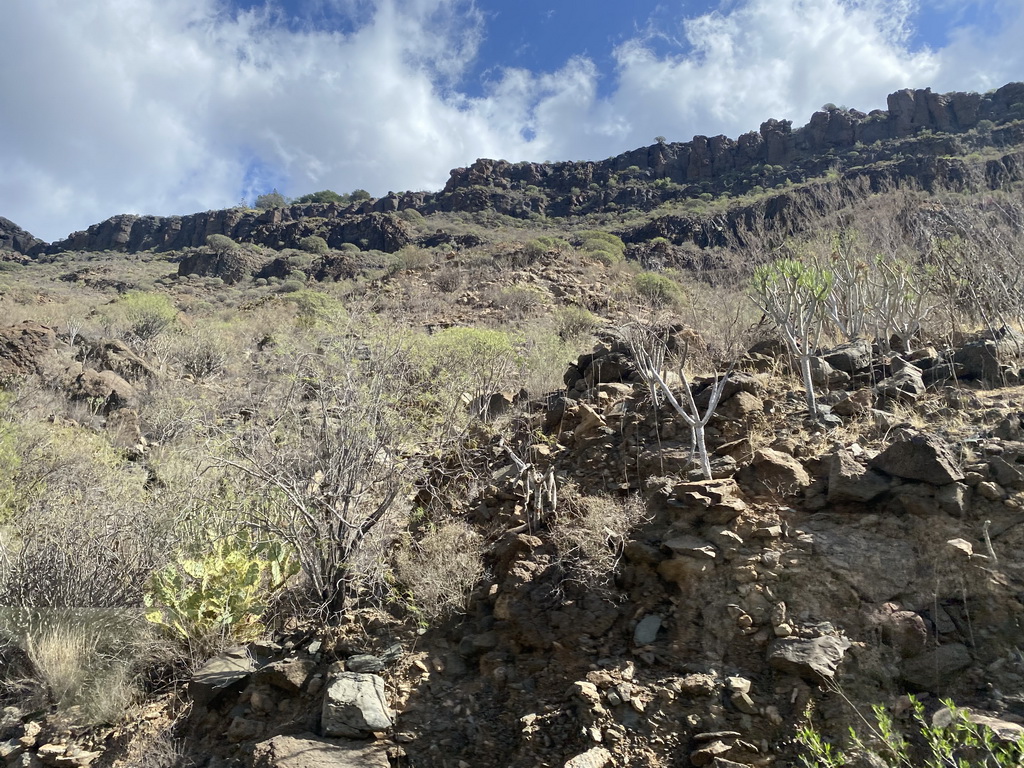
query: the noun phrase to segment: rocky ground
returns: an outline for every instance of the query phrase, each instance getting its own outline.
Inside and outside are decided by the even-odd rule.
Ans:
[[[654,409],[626,346],[611,342],[582,357],[566,373],[564,392],[516,411],[506,396],[492,398],[490,417],[511,420],[511,442],[494,434],[474,454],[492,483],[464,512],[486,539],[489,572],[463,618],[424,628],[385,614],[354,615],[337,628],[295,627],[212,659],[179,692],[153,703],[137,724],[71,732],[36,714],[9,707],[0,726],[0,753],[9,766],[167,765],[166,725],[175,722],[179,764],[297,768],[305,766],[716,766],[793,764],[795,728],[808,720],[837,737],[874,703],[891,706],[906,722],[910,692],[933,710],[947,697],[1010,734],[1024,733],[1024,659],[1018,647],[1024,608],[1024,400],[1013,332],[968,338],[954,350],[927,348],[906,360],[859,343],[831,350],[817,365],[825,417],[810,421],[792,379],[770,353],[752,352],[732,375],[708,432],[714,479],[693,472],[687,428],[667,405]],[[4,332],[3,364],[34,368],[113,413],[131,403],[131,381],[146,376],[146,364],[118,345],[102,345],[81,364],[60,368],[52,330],[25,323]],[[614,556],[613,572],[589,572],[557,545],[555,530],[578,511],[571,499],[599,493],[643,511],[627,536],[618,537],[611,518],[601,545]],[[548,477],[564,495],[558,507],[544,494]],[[697,382],[697,401],[710,382]]]

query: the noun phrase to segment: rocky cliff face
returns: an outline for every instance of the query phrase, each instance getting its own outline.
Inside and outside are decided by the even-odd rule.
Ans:
[[[7,250],[25,254],[43,242],[7,219],[0,216],[0,251]]]
[[[977,127],[984,119],[995,124],[1024,117],[1024,83],[1011,83],[987,95],[972,93],[935,94],[929,89],[899,91],[888,96],[888,111],[878,110],[868,113],[837,108],[816,112],[805,127],[794,130],[790,122],[771,119],[761,124],[759,132],[749,132],[735,139],[724,136],[695,136],[691,142],[654,144],[599,162],[570,162],[550,164],[520,163],[482,159],[467,168],[455,169],[435,204],[445,206],[445,196],[465,202],[467,188],[480,187],[519,189],[532,186],[559,193],[582,192],[592,184],[607,185],[616,174],[630,173],[648,180],[666,179],[677,184],[719,183],[731,174],[752,172],[757,165],[789,165],[796,160],[865,149],[866,145],[909,138],[927,130],[958,135]]]
[[[332,204],[315,204],[256,211],[238,208],[171,217],[120,215],[73,234],[66,239],[47,246],[40,243],[29,250],[33,253],[71,251],[116,251],[132,253],[147,250],[166,251],[203,246],[210,235],[225,235],[239,242],[253,243],[277,249],[297,247],[300,240],[309,235],[321,235],[332,248],[353,242],[365,250],[374,249],[393,253],[410,242],[411,238],[403,222],[392,216],[351,206],[345,207]]]
[[[519,218],[558,217],[626,208],[650,210],[667,201],[767,190],[836,172],[866,177],[872,190],[909,179],[926,189],[963,186],[975,169],[956,159],[981,149],[1007,148],[1001,167],[983,167],[984,180],[991,188],[1020,176],[1020,155],[1009,151],[1024,141],[1024,83],[1012,83],[990,93],[932,93],[930,89],[899,91],[888,96],[888,109],[868,113],[835,107],[814,113],[805,127],[794,129],[790,121],[770,119],[738,138],[696,136],[689,142],[659,143],[598,162],[516,163],[481,158],[468,167],[454,169],[443,191],[393,194],[356,205],[314,204],[259,211],[232,209],[169,217],[119,215],[48,246],[4,219],[0,219],[0,247],[26,254],[67,251],[167,251],[203,245],[211,233],[274,248],[294,247],[302,237],[318,233],[334,248],[346,242],[391,253],[411,241],[400,221],[388,215],[409,208],[425,213],[490,211]],[[704,220],[695,227],[713,231],[682,238],[702,245],[721,244],[720,225]]]

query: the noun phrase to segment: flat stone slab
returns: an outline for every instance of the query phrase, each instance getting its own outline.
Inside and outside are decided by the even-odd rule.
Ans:
[[[923,434],[918,434],[907,440],[894,443],[870,462],[870,466],[894,477],[922,482],[937,486],[945,485],[963,480],[964,475],[957,465],[956,460],[947,444],[934,436]]]
[[[304,734],[299,736],[278,736],[255,745],[252,762],[253,768],[390,768],[386,745],[372,742],[337,742],[319,738],[310,734]]]
[[[570,759],[564,764],[564,768],[605,768],[611,761],[612,757],[610,752],[603,747],[595,747],[587,751]]]
[[[904,661],[902,677],[908,684],[922,690],[941,694],[954,681],[956,674],[971,665],[972,659],[969,649],[961,643],[949,643]]]
[[[386,699],[384,681],[378,675],[343,672],[334,677],[325,695],[322,713],[322,730],[325,736],[333,737],[364,738],[377,731],[383,731],[391,727],[393,723]]]
[[[770,665],[780,671],[798,676],[815,683],[823,684],[832,680],[851,642],[844,637],[832,636],[822,636],[810,639],[794,638],[784,638],[776,640],[769,645],[768,660]]]
[[[655,642],[658,632],[662,625],[662,620],[661,616],[651,614],[646,616],[639,622],[634,631],[634,644],[639,647],[649,645]]]
[[[245,648],[227,652],[211,659],[192,676],[187,686],[188,694],[196,704],[206,706],[222,692],[243,680],[255,671],[256,667],[254,660]]]

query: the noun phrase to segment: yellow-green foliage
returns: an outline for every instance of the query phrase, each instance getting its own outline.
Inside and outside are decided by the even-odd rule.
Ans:
[[[670,307],[678,307],[684,297],[683,290],[679,284],[667,276],[652,272],[641,272],[633,277],[633,288],[640,297],[654,306],[659,308]]]
[[[618,236],[605,232],[594,230],[589,230],[576,233],[579,241],[579,249],[590,257],[609,265],[620,262],[624,259],[625,245]]]
[[[423,397],[422,404],[448,427],[453,427],[458,419],[459,403],[500,391],[511,386],[516,379],[521,361],[521,352],[518,338],[504,332],[477,328],[457,327],[447,329],[427,337],[415,349],[414,356]]]
[[[300,239],[298,244],[300,249],[308,253],[315,254],[325,254],[329,249],[326,241],[323,237],[316,235],[310,235]]]
[[[542,236],[526,243],[524,247],[524,252],[530,261],[541,257],[551,252],[559,252],[567,250],[571,247],[568,242],[561,238],[552,236]]]
[[[297,324],[303,328],[311,328],[318,325],[328,325],[344,318],[347,314],[340,300],[320,290],[302,289],[288,294],[284,299],[295,306]]]
[[[557,309],[555,314],[555,329],[559,337],[568,342],[576,342],[584,339],[595,332],[602,324],[600,319],[584,307],[571,305]]]
[[[946,712],[939,711],[930,723],[920,701],[911,696],[913,719],[911,730],[916,732],[910,740],[902,733],[893,719],[882,705],[873,705],[874,723],[864,719],[864,728],[859,731],[851,727],[847,735],[851,750],[845,752],[830,744],[810,722],[797,733],[796,741],[806,751],[799,755],[800,763],[807,768],[839,768],[843,766],[869,764],[887,768],[901,768],[905,766],[921,766],[925,768],[945,768],[952,765],[961,768],[987,767],[996,768],[1019,768],[1024,760],[1024,736],[1010,742],[999,739],[990,727],[973,722],[967,710],[957,708],[950,699],[942,701]]]
[[[17,427],[3,409],[6,398],[4,394],[0,392],[0,522],[5,521],[13,512],[18,489],[16,482],[17,473],[21,463],[21,456],[18,450],[19,437]]]
[[[178,311],[169,297],[163,294],[140,291],[126,293],[113,303],[103,308],[101,312],[108,328],[135,340],[146,341],[155,337],[171,326],[175,322]]]
[[[281,542],[252,542],[245,532],[213,540],[208,552],[198,559],[181,559],[152,574],[145,593],[146,619],[195,650],[210,650],[223,640],[253,640],[264,631],[261,616],[272,594],[283,587],[286,580],[299,571],[299,562]]]
[[[806,264],[798,259],[780,259],[755,269],[752,288],[758,296],[769,294],[774,291],[789,295],[806,296],[808,300],[823,300],[832,288],[834,278],[830,271]]]

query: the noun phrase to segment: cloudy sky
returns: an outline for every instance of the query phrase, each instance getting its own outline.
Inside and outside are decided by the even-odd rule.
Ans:
[[[885,106],[885,94],[902,87],[985,91],[1024,76],[1024,2],[1011,0],[434,0],[4,0],[0,44],[0,214],[49,241],[120,212],[175,214],[231,206],[275,187],[289,197],[327,188],[342,192],[362,187],[378,197],[392,190],[436,190],[445,184],[449,170],[483,156],[528,161],[598,159],[653,142],[657,134],[679,142],[698,134],[735,136],[774,116],[803,124],[826,101],[866,110]]]

